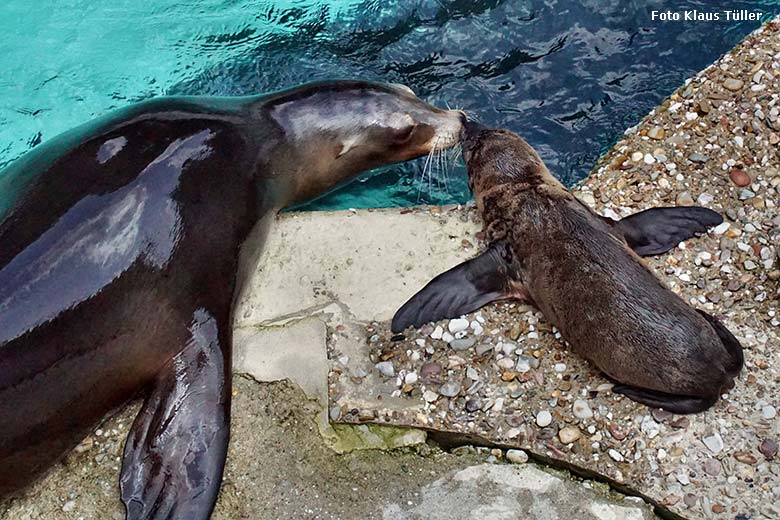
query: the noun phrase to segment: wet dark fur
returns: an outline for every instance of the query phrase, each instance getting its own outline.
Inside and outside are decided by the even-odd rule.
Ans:
[[[643,389],[695,398],[689,409],[682,405],[681,412],[702,410],[715,402],[720,394],[733,386],[733,378],[739,374],[743,363],[741,348],[725,327],[696,311],[665,286],[627,245],[619,231],[579,201],[550,174],[534,150],[521,138],[507,131],[482,131],[470,144],[465,146],[470,182],[483,216],[488,242],[504,240],[510,248],[511,276],[524,287],[525,294],[514,294],[533,302],[560,331],[574,351],[590,361],[615,381]]]

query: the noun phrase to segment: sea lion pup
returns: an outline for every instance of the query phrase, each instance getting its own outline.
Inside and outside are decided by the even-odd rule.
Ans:
[[[471,312],[492,301],[513,298],[533,303],[560,331],[576,353],[586,358],[617,383],[613,390],[641,403],[676,413],[694,413],[710,408],[722,392],[731,387],[743,364],[742,346],[717,319],[702,311],[693,309],[663,284],[640,260],[639,255],[656,255],[674,248],[678,243],[722,222],[722,218],[711,210],[697,207],[657,208],[643,211],[618,221],[599,216],[582,203],[551,175],[535,151],[520,137],[506,130],[491,130],[469,122],[463,147],[470,184],[483,219],[489,248],[482,254],[436,277],[397,311],[392,323],[393,331]]]
[[[108,412],[142,391],[147,396],[126,441],[120,480],[121,497],[129,519],[205,519],[211,514],[220,485],[228,446],[231,390],[232,303],[242,284],[238,272],[252,272],[251,261],[239,270],[239,250],[251,232],[258,249],[267,224],[281,208],[307,201],[366,170],[428,154],[434,146],[447,148],[458,142],[465,118],[461,112],[442,110],[422,102],[408,88],[361,81],[324,81],[266,95],[237,98],[193,97],[158,98],[120,110],[42,144],[0,174],[0,497],[22,487],[75,446]]]

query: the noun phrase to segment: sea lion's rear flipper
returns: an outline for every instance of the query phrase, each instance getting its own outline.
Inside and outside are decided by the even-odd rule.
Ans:
[[[707,397],[699,397],[669,394],[661,392],[620,384],[616,384],[611,391],[624,395],[632,400],[654,408],[662,408],[667,411],[677,414],[689,414],[701,412],[711,407],[718,400],[718,394]]]
[[[152,389],[134,422],[126,443],[120,480],[121,497],[126,507],[128,520],[159,520],[173,518],[207,520],[212,512],[221,482],[229,438],[230,372],[229,360],[223,355],[216,320],[204,311],[198,311],[190,328],[191,336],[185,349],[175,356],[159,374]]]
[[[705,233],[709,227],[715,226],[723,222],[723,218],[717,212],[701,207],[662,207],[642,211],[624,218],[618,222],[608,219],[615,229],[621,233],[630,247],[641,256],[649,256],[661,254],[668,251],[676,246],[681,242],[696,235]]]
[[[514,297],[522,297],[523,288],[519,281],[510,278],[509,251],[508,246],[501,241],[491,245],[484,253],[453,268],[439,275],[433,279],[398,310],[393,318],[391,327],[393,332],[399,332],[411,325],[418,327],[427,322],[460,316],[473,311],[493,301]]]

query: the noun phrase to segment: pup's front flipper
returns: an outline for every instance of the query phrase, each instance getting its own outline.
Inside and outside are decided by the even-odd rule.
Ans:
[[[523,299],[525,292],[522,284],[511,276],[511,251],[504,242],[496,242],[480,255],[457,266],[439,275],[432,280],[397,311],[392,321],[392,332],[399,332],[411,325],[418,327],[427,322],[456,317],[473,311],[493,301],[514,297]]]
[[[641,256],[649,256],[661,254],[670,250],[681,242],[699,234],[706,233],[707,229],[723,222],[721,215],[709,209],[701,207],[663,207],[642,211],[624,218],[617,222],[608,219],[615,229],[621,233],[630,247]]]
[[[677,395],[660,392],[622,384],[618,384],[613,387],[612,392],[624,395],[632,400],[654,408],[662,408],[667,411],[677,414],[689,414],[701,412],[709,408],[719,399],[717,394],[710,397],[700,397]]]
[[[190,327],[191,336],[186,347],[170,361],[157,377],[154,386],[135,420],[126,442],[120,480],[121,496],[126,507],[128,520],[148,520],[181,519],[207,520],[212,512],[221,482],[229,438],[230,386],[230,359],[222,353],[228,339],[220,335],[216,320],[205,311],[197,311]]]

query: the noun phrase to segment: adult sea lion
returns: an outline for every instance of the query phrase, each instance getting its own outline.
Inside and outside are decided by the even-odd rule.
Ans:
[[[693,309],[663,284],[640,260],[639,255],[657,255],[723,221],[717,213],[700,207],[658,208],[643,211],[618,221],[600,216],[582,203],[551,175],[536,152],[520,137],[506,130],[491,130],[469,122],[463,147],[469,178],[490,244],[486,252],[436,277],[397,311],[391,326],[395,332],[430,321],[463,315],[495,300],[515,298],[533,303],[560,331],[573,349],[618,383],[613,390],[634,400],[676,413],[692,413],[707,409],[732,385],[743,364],[742,346],[717,319],[702,311]]]
[[[216,501],[228,445],[231,390],[231,304],[236,292],[240,246],[257,222],[261,228],[279,209],[311,199],[364,170],[425,155],[435,146],[447,147],[457,143],[465,118],[461,112],[440,110],[421,101],[405,87],[357,81],[318,82],[264,96],[237,98],[161,98],[133,106],[44,143],[0,175],[0,497],[19,489],[77,444],[106,413],[145,389],[148,395],[126,441],[120,484],[128,519],[208,518]]]

